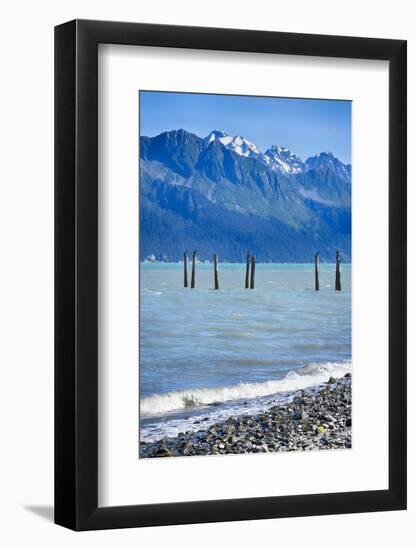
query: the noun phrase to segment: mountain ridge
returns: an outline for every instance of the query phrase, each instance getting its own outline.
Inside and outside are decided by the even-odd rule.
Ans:
[[[303,161],[285,147],[272,146],[263,153],[256,145],[241,136],[230,136],[215,129],[205,139],[182,129],[164,132],[154,137],[141,136],[140,140],[141,232],[141,261],[152,255],[160,260],[178,261],[184,249],[198,248],[201,259],[210,259],[213,253],[221,253],[222,261],[242,261],[248,247],[262,261],[311,261],[312,255],[320,248],[323,259],[332,260],[337,246],[346,260],[350,260],[351,188],[351,166],[343,163],[330,153],[320,153]]]

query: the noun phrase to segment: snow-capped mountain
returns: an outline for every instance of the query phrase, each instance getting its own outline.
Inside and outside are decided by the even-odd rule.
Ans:
[[[323,152],[307,159],[305,163],[305,171],[314,170],[318,171],[322,171],[330,169],[339,177],[346,181],[351,181],[351,165],[343,163],[338,159],[330,152]]]
[[[263,156],[264,161],[271,169],[286,174],[296,174],[304,172],[304,164],[301,159],[285,147],[274,145],[268,149]]]
[[[351,226],[351,166],[344,164],[330,153],[320,153],[304,162],[285,147],[272,146],[263,154],[254,143],[239,136],[231,136],[216,130],[203,138],[182,129],[164,132],[154,137],[142,136],[140,140],[140,217],[142,241],[140,253],[142,260],[154,254],[158,260],[176,261],[186,249],[199,249],[199,258],[210,259],[214,250],[226,261],[241,261],[247,250],[255,250],[260,261],[309,261],[319,249],[323,260],[332,261],[335,249],[340,250],[344,258],[350,258]]]
[[[223,144],[227,148],[233,151],[237,154],[241,156],[247,157],[254,158],[261,156],[262,154],[256,145],[244,138],[240,136],[232,136],[228,135],[221,131],[213,130],[207,137],[205,141],[209,143],[216,140]]]
[[[351,177],[351,165],[343,163],[339,160],[330,152],[323,152],[309,158],[304,163],[299,157],[284,146],[273,145],[263,153],[260,150],[257,145],[241,136],[231,136],[219,130],[213,130],[204,140],[206,145],[216,141],[220,142],[223,146],[241,156],[249,158],[254,158],[265,164],[273,171],[286,176],[301,174],[310,170],[323,171],[329,169],[339,177],[346,181],[350,181]]]

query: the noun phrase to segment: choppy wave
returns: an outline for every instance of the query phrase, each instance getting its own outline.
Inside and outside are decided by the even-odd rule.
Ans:
[[[351,361],[334,363],[312,363],[298,369],[289,372],[284,378],[256,383],[242,383],[232,386],[205,388],[169,392],[165,394],[156,394],[141,400],[140,409],[142,417],[149,417],[178,411],[183,409],[199,407],[216,403],[222,403],[235,400],[246,399],[253,399],[270,395],[295,391],[311,386],[318,385],[327,381],[330,376],[341,377],[351,371]]]

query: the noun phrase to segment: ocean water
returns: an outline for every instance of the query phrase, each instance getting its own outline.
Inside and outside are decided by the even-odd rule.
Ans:
[[[298,390],[325,382],[331,376],[342,376],[351,369],[351,265],[342,265],[342,292],[334,291],[335,264],[320,264],[320,291],[314,291],[314,264],[256,264],[255,290],[244,290],[245,264],[219,264],[220,290],[214,290],[213,264],[197,263],[196,289],[183,288],[183,264],[142,263],[140,268],[140,441],[152,441],[184,431],[200,429],[232,415],[254,413],[282,399],[287,399]]]

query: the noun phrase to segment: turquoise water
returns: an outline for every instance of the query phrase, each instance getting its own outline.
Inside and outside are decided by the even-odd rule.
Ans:
[[[213,264],[197,263],[196,289],[183,289],[183,264],[143,263],[140,267],[140,402],[141,438],[147,440],[165,435],[173,435],[193,425],[196,418],[209,415],[211,421],[242,409],[256,409],[273,395],[285,395],[298,389],[323,382],[331,375],[342,375],[351,369],[351,265],[342,265],[342,292],[334,291],[335,268],[333,264],[321,264],[320,269],[320,292],[314,292],[314,264],[256,264],[256,290],[244,290],[245,264],[219,264],[220,290],[214,290]]]

